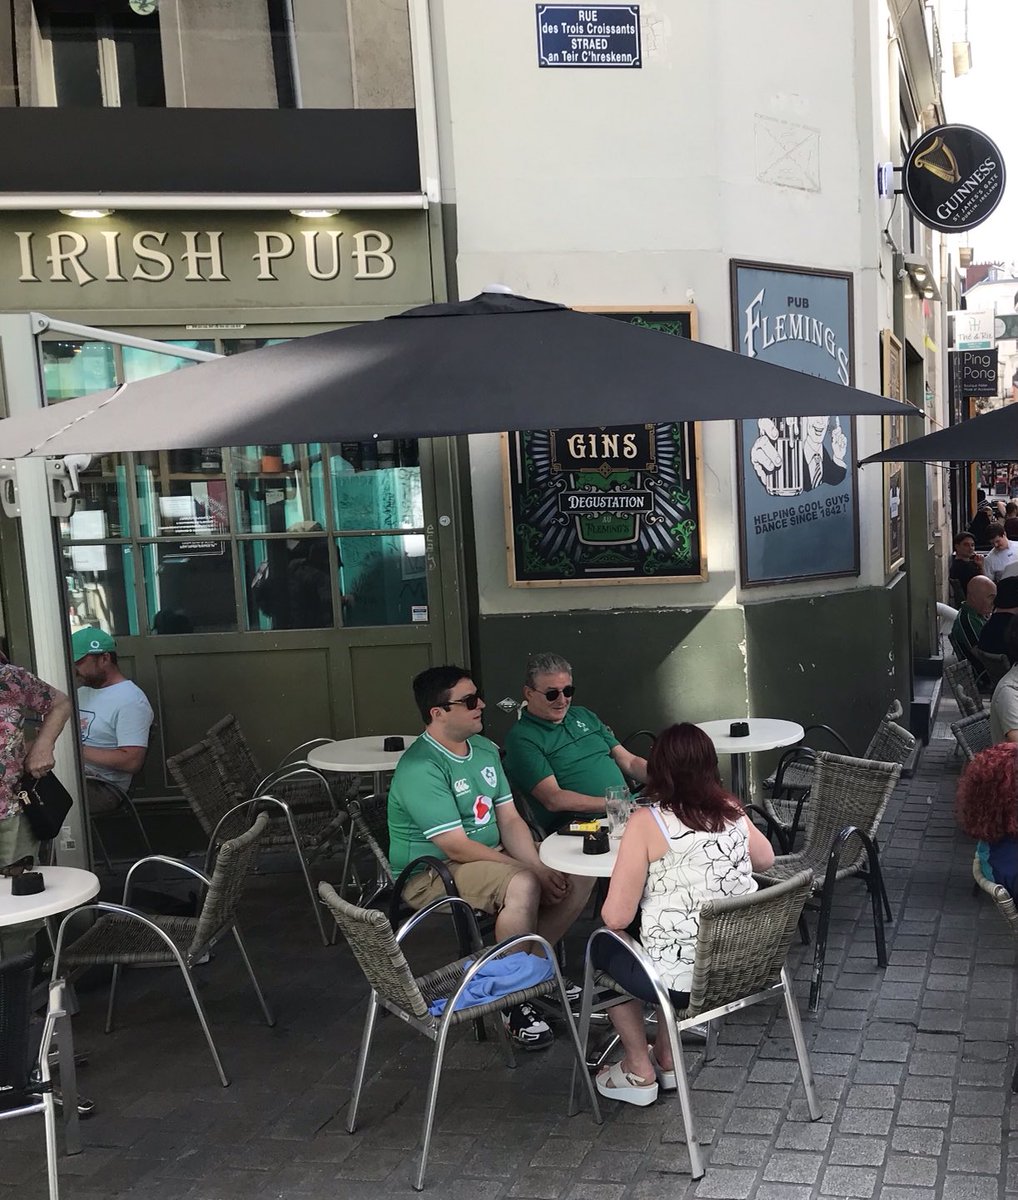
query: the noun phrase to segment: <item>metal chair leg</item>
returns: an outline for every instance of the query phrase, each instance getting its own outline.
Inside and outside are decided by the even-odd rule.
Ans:
[[[515,1070],[517,1066],[516,1054],[512,1036],[500,1012],[494,1016],[507,1068]]]
[[[81,1152],[79,1117],[79,1104],[76,1073],[76,1058],[74,1051],[70,1016],[65,1007],[62,1015],[57,1017],[55,1025],[57,1062],[61,1090],[64,1101],[63,1114],[65,1153],[70,1156]]]
[[[422,1138],[421,1154],[417,1173],[412,1185],[415,1191],[423,1190],[437,1101],[444,1055],[448,1032],[451,1027],[448,1021],[443,1021],[438,1031],[426,1096]]]
[[[348,1133],[354,1133],[356,1128],[356,1119],[365,1077],[368,1058],[378,1010],[378,1005],[375,992],[373,990],[368,1001],[368,1006],[356,1068],[352,1094],[347,1113],[346,1128]]]
[[[719,1031],[719,1021],[711,1021],[707,1023],[706,1036],[702,1060],[705,1065],[710,1062],[716,1057]]]
[[[679,1100],[690,1161],[692,1179],[697,1180],[704,1175],[705,1169],[696,1135],[692,1104],[681,1039],[678,1032],[673,1011],[669,1003],[667,1009],[660,1006],[664,1014],[668,1038],[671,1046]]]
[[[587,1052],[589,1037],[591,1011],[593,999],[593,968],[589,952],[585,953],[584,978],[582,988],[579,1022],[577,1036],[581,1051],[581,1058],[574,1062],[571,1075],[568,1115],[573,1116],[579,1111],[576,1083],[579,1069],[586,1074],[588,1065]]]
[[[121,969],[121,964],[114,964],[112,968],[112,972],[107,1011],[107,1016],[105,1028],[105,1033],[110,1034],[113,1029],[113,1023],[115,1000],[118,982]]]
[[[601,1124],[602,1120],[595,1087],[592,1078],[585,1068],[585,1051],[577,1032],[569,1004],[564,980],[556,959],[551,959],[562,1008],[563,1018],[569,1032],[574,1055],[575,1067],[581,1072],[585,1082],[595,1123]]]
[[[276,1020],[267,1003],[256,977],[238,927],[235,923],[232,932],[242,958],[267,1024],[271,1027],[275,1026]]]
[[[818,1120],[822,1114],[807,1049],[799,1013],[786,968],[782,967],[781,976],[785,1008],[791,1030],[810,1115],[813,1121]]]
[[[93,843],[97,845],[105,862],[107,871],[111,874],[113,873],[113,864],[101,835],[98,829],[98,824],[94,817],[89,816],[89,820],[91,833]]]
[[[147,854],[152,854],[153,850],[148,836],[139,814],[132,800],[128,797],[126,800],[126,806],[134,820]]]
[[[223,1087],[229,1086],[230,1081],[226,1075],[203,1007],[193,982],[189,968],[178,955],[178,962],[181,968],[185,983],[200,1023]]]
[[[313,882],[310,875],[308,864],[300,837],[293,820],[292,814],[288,807],[284,807],[284,813],[298,857],[301,869],[323,945],[329,946],[329,937],[322,918],[321,908]]]

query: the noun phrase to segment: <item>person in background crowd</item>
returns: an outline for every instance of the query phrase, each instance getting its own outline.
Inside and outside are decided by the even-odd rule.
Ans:
[[[1003,522],[992,522],[987,528],[987,535],[993,548],[984,558],[984,573],[998,583],[1005,568],[1014,563],[1018,562],[1018,543],[1009,542]]]
[[[129,790],[134,777],[142,768],[147,752],[150,730],[154,717],[152,708],[143,691],[124,676],[119,667],[116,640],[100,628],[87,626],[79,629],[72,635],[72,656],[79,685],[77,694],[81,723],[82,754],[85,765],[85,774],[111,783],[125,791]]]
[[[1013,615],[1018,611],[1018,578],[1010,577],[1002,580],[997,584],[992,613],[979,634],[977,644],[979,650],[987,654],[1006,654],[1005,636],[1012,622]]]
[[[628,751],[593,711],[572,704],[575,691],[571,666],[561,655],[545,652],[532,655],[528,660],[523,691],[526,707],[505,738],[506,772],[514,786],[527,794],[535,819],[550,833],[574,820],[605,812],[605,788],[626,785],[625,775],[641,783],[646,780],[646,760]]]
[[[955,806],[958,823],[965,833],[977,840],[977,854],[984,877],[1004,886],[1012,897],[1018,896],[1018,776],[1016,769],[1018,745],[1011,741],[1004,741],[979,753],[966,766],[959,781]]]
[[[980,548],[990,544],[988,528],[994,519],[989,504],[985,501],[980,503],[977,510],[969,526],[969,530],[973,536],[976,546]]]
[[[672,725],[658,737],[649,755],[646,795],[653,803],[636,811],[628,822],[601,914],[606,926],[637,936],[670,992],[673,1005],[680,1010],[688,1005],[701,905],[711,898],[744,895],[757,889],[752,871],[768,869],[775,856],[766,838],[750,822],[738,801],[721,786],[716,752],[710,739],[695,724]],[[644,971],[621,945],[602,938],[594,945],[595,963],[637,999],[609,1008],[609,1016],[623,1044],[623,1060],[603,1069],[596,1077],[597,1090],[604,1096],[640,1106],[654,1103],[660,1086],[675,1088],[676,1082],[665,1022],[659,1018],[653,1052],[647,1043],[642,1005],[655,1002],[655,993]],[[632,927],[639,917],[639,933]]]
[[[965,598],[949,635],[951,643],[960,659],[967,658],[972,664],[978,678],[985,675],[985,668],[973,653],[982,631],[986,625],[993,609],[997,586],[987,576],[977,575],[969,582]]]
[[[27,773],[38,779],[53,769],[55,744],[72,711],[71,702],[66,695],[22,668],[11,664],[3,657],[0,667],[0,867],[28,855],[37,856],[39,845],[24,814],[18,797],[22,776]],[[19,926],[0,931],[0,958],[25,952],[34,938],[36,926]],[[42,721],[32,741],[26,745],[25,723],[33,718]]]
[[[975,547],[975,540],[969,531],[960,531],[954,535],[953,542],[954,552],[950,563],[949,574],[953,593],[957,584],[956,599],[959,605],[965,597],[969,581],[976,576],[983,574],[984,563],[983,556],[977,553]]]

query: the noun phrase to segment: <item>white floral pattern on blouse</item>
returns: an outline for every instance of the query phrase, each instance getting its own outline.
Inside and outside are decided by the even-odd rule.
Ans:
[[[669,849],[663,858],[650,863],[641,906],[641,942],[669,988],[675,991],[690,991],[700,908],[709,899],[744,895],[756,890],[749,854],[749,833],[745,816],[716,833],[692,830],[671,813],[654,806],[653,813],[667,831]]]

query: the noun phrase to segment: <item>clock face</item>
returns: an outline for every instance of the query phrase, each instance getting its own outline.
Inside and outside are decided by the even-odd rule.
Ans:
[[[149,15],[156,11],[158,7],[158,0],[129,0],[129,5],[132,11],[139,15]]]

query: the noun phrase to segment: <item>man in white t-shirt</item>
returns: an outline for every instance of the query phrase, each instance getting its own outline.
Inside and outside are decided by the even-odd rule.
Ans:
[[[987,528],[987,533],[992,545],[992,550],[984,556],[983,572],[996,582],[1000,581],[1006,568],[1018,562],[1018,542],[1009,541],[1003,524],[994,521]]]
[[[83,627],[72,635],[72,656],[79,685],[77,694],[81,725],[82,752],[86,774],[108,781],[126,791],[144,763],[154,713],[143,691],[123,675],[118,666],[116,640],[103,630],[95,627]]]

